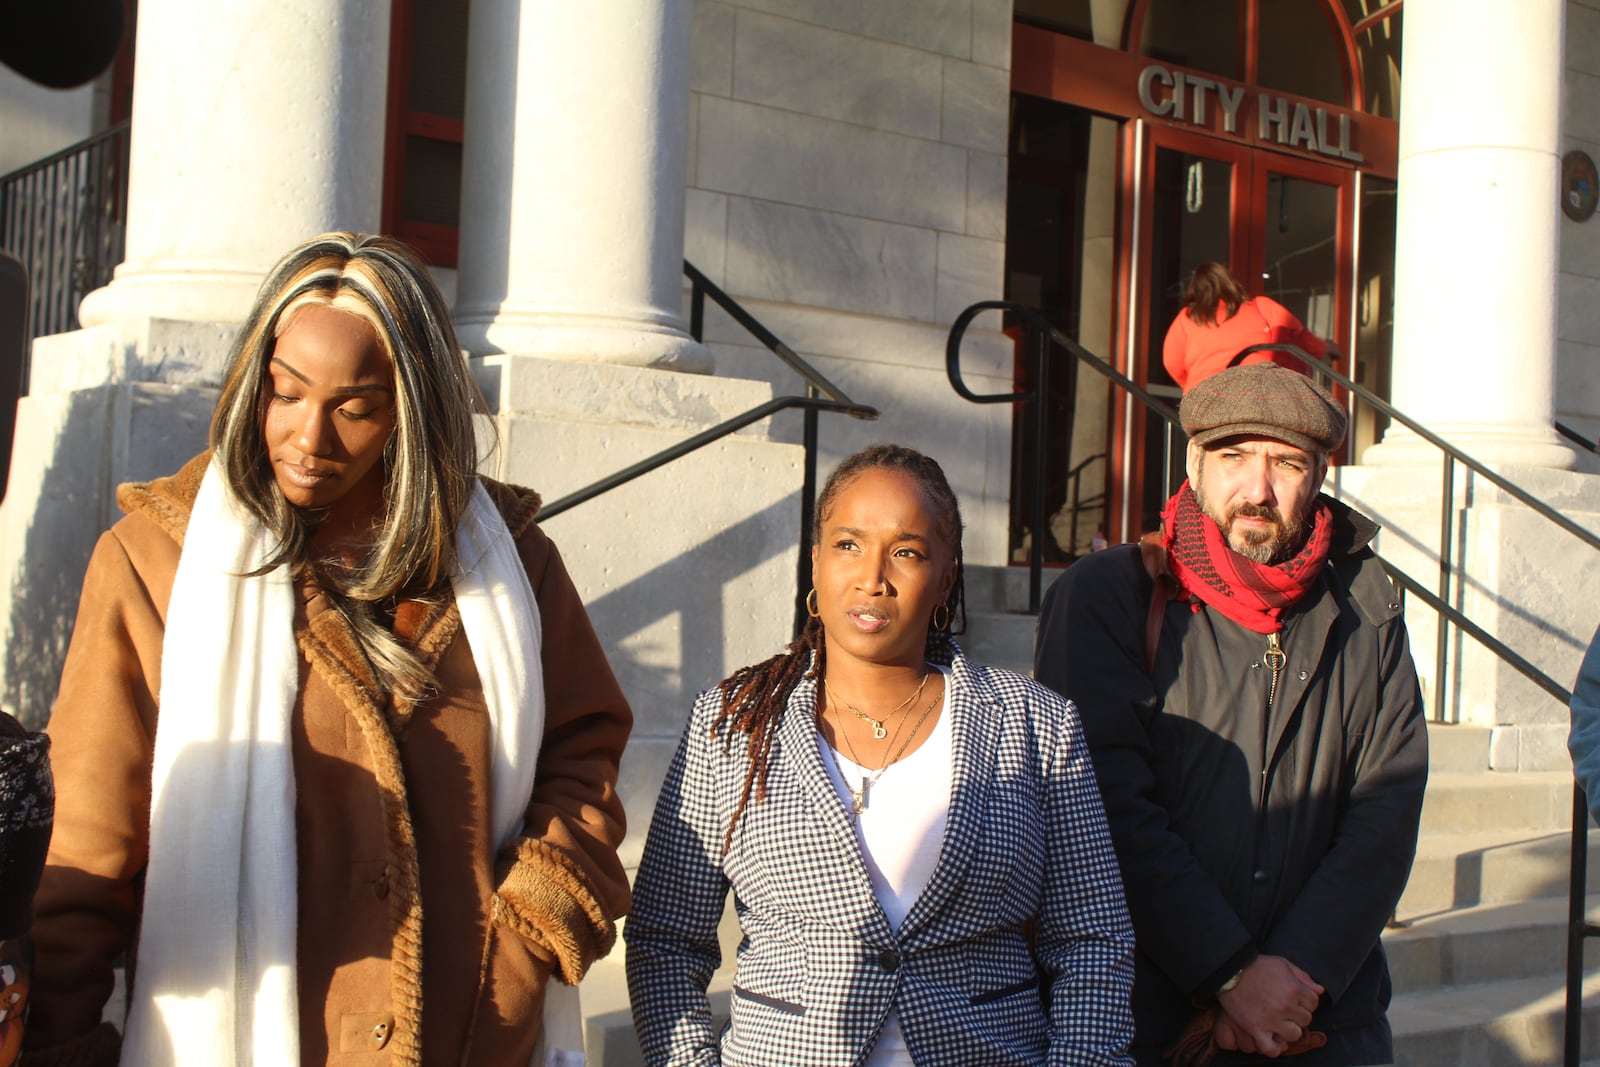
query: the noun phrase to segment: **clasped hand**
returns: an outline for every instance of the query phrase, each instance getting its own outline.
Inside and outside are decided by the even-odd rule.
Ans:
[[[1306,1033],[1324,988],[1302,969],[1283,957],[1262,954],[1244,969],[1234,987],[1217,996],[1222,1012],[1214,1031],[1215,1044],[1221,1049],[1274,1057],[1280,1056]]]

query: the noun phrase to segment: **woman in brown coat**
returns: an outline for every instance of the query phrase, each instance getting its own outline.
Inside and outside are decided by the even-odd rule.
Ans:
[[[391,239],[328,233],[295,249],[271,273],[240,334],[211,428],[211,449],[171,477],[118,491],[126,515],[95,548],[51,725],[58,796],[55,835],[37,905],[38,960],[28,1062],[130,1063],[530,1064],[547,1028],[554,1048],[582,1047],[540,1024],[550,977],[572,984],[610,947],[629,892],[616,850],[625,829],[614,782],[632,718],[557,551],[535,523],[537,495],[476,477],[472,417],[479,401],[437,291],[412,253]],[[130,996],[124,1035],[100,1021],[117,960],[126,953]]]

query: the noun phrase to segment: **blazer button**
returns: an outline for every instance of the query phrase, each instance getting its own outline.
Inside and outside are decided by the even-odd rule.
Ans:
[[[393,1020],[391,1016],[385,1016],[383,1019],[373,1025],[369,1039],[369,1047],[374,1051],[382,1050],[388,1044],[393,1031]]]
[[[389,871],[386,865],[383,870],[376,879],[372,882],[372,889],[376,898],[381,900],[386,898],[389,891]]]
[[[1263,869],[1257,869],[1252,876],[1252,881],[1258,885],[1265,885],[1268,881],[1269,877],[1267,872]]]
[[[900,962],[900,954],[893,948],[886,948],[879,953],[878,962],[885,973],[892,973],[896,971]]]

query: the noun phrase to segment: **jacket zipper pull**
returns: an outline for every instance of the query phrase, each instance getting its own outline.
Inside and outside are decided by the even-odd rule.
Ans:
[[[1278,633],[1267,634],[1267,649],[1263,659],[1271,672],[1268,697],[1268,708],[1271,709],[1274,703],[1282,670],[1286,663],[1286,654],[1281,647]]]
[[[1270,756],[1265,752],[1281,673],[1288,657],[1281,647],[1278,633],[1267,634],[1267,647],[1263,660],[1271,672],[1267,702],[1266,714],[1262,718],[1262,735],[1263,759],[1260,775],[1259,811],[1266,812]]]

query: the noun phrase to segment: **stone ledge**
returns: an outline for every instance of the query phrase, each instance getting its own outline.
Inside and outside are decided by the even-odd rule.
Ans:
[[[769,383],[595,362],[575,362],[533,355],[493,355],[471,359],[472,371],[493,412],[503,416],[535,415],[556,420],[613,427],[626,426],[699,432],[772,399],[773,391]],[[760,436],[764,431],[760,423],[739,432],[747,436]]]
[[[29,387],[30,395],[68,392],[122,382],[156,382],[174,385],[215,387],[221,382],[239,326],[235,323],[181,321],[155,318],[115,322],[36,339],[33,343]]]

